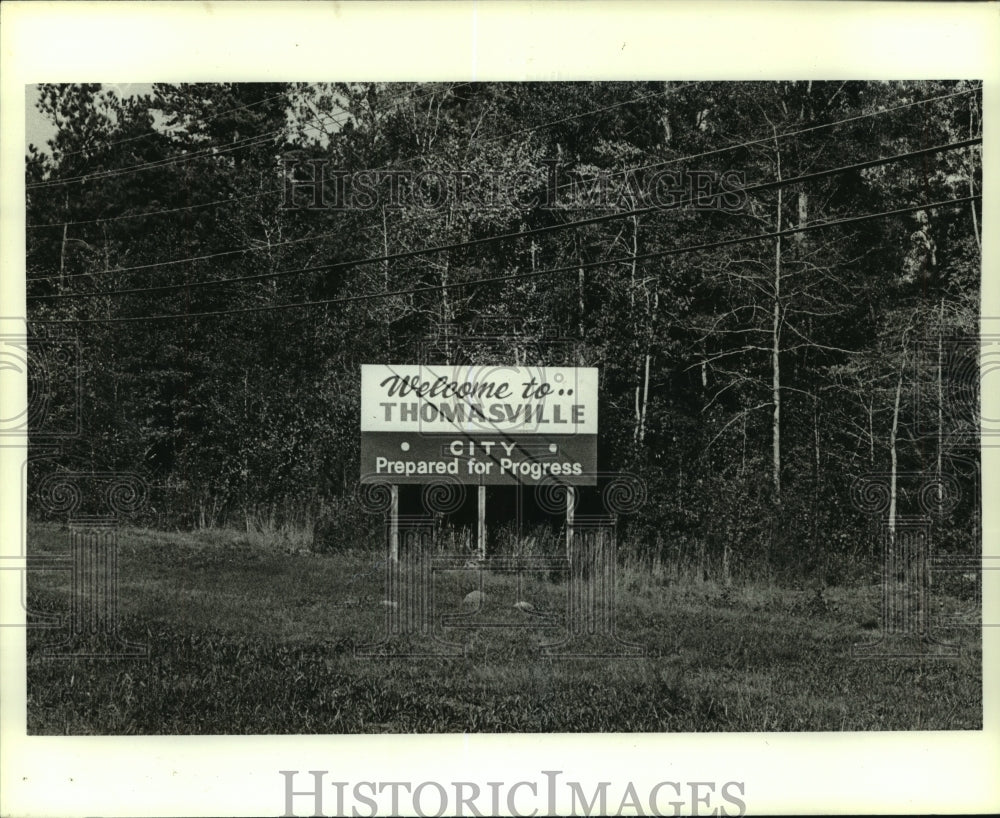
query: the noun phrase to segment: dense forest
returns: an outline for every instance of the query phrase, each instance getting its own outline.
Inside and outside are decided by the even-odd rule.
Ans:
[[[37,107],[57,130],[45,147],[29,146],[27,158],[27,314],[34,337],[72,337],[77,356],[46,360],[47,369],[80,368],[73,406],[49,405],[48,413],[80,411],[80,434],[32,460],[28,488],[53,471],[136,472],[149,483],[149,500],[137,522],[161,527],[294,525],[345,531],[375,524],[359,502],[359,367],[366,363],[492,363],[593,366],[600,369],[599,469],[638,476],[647,502],[621,524],[620,548],[638,560],[697,561],[706,572],[819,572],[834,582],[871,568],[876,546],[872,516],[851,499],[855,479],[867,474],[891,475],[891,516],[920,513],[921,487],[906,475],[946,476],[957,497],[940,504],[936,548],[969,553],[978,544],[978,336],[980,279],[981,93],[978,82],[797,82],[155,84],[151,95],[126,97],[98,84],[39,85]]]

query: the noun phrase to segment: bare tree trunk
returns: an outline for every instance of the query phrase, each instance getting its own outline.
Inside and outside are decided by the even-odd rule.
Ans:
[[[648,404],[651,362],[652,358],[652,346],[656,314],[659,307],[659,288],[655,287],[652,310],[647,316],[647,329],[646,350],[644,367],[642,399],[639,426],[638,445],[642,446],[644,442]]]
[[[868,426],[869,436],[870,458],[870,464],[874,467],[875,461],[874,421],[874,402],[870,397],[867,408],[868,410]]]
[[[639,353],[640,344],[639,333],[639,327],[636,308],[637,273],[638,235],[638,217],[633,216],[631,220],[633,228],[632,235],[632,253],[630,291],[630,306],[633,319],[633,336],[636,349],[636,382],[634,394],[635,398],[634,404],[635,420],[633,435],[633,440],[637,454],[641,443],[645,399],[643,395],[643,359]],[[646,355],[645,369],[648,379],[648,355]]]
[[[383,205],[382,210],[383,244],[383,255],[388,256],[388,242],[387,221],[385,208]],[[386,291],[390,290],[389,262],[387,258],[383,263],[384,286]]]
[[[63,223],[62,238],[60,252],[60,285],[64,285],[65,260],[66,248],[68,237],[69,201],[68,190],[65,195],[65,212],[67,221]]]
[[[821,474],[821,454],[820,439],[818,423],[818,397],[814,396],[814,443],[815,465],[815,480],[818,487]]]
[[[652,355],[647,351],[645,358],[642,398],[641,408],[639,422],[637,443],[641,447],[644,441],[648,400],[650,369]]]
[[[898,430],[899,412],[905,364],[906,340],[906,331],[903,332],[902,352],[895,394],[893,416],[890,437],[890,457],[891,461],[889,518],[888,523],[890,553],[895,554],[895,539],[897,519],[897,484],[898,462],[897,442]]]
[[[386,308],[384,313],[385,317],[384,324],[386,351],[391,354],[392,348],[392,333],[390,327],[390,310]],[[383,204],[382,211],[383,243],[383,256],[389,256],[388,234],[386,211]],[[387,294],[390,290],[390,265],[387,258],[383,263],[384,290]]]
[[[113,405],[117,411],[121,406],[119,398],[119,381],[118,370],[115,359],[115,348],[113,345],[110,350],[111,365],[110,369],[113,374],[112,380],[113,388]],[[107,278],[110,270],[110,261],[109,246],[106,227],[102,229],[103,235],[103,257],[105,278]],[[112,316],[111,299],[108,299],[106,305],[106,315],[109,320]]]
[[[448,287],[449,283],[448,272],[448,260],[446,259],[441,273],[442,285],[441,295],[442,307],[442,326],[445,336],[445,350],[446,364],[450,366],[452,362],[451,337],[451,323],[450,318],[451,312],[451,308],[448,295]]]
[[[973,231],[975,240],[981,254],[982,249],[977,216],[975,199],[969,202],[973,223]],[[969,161],[968,178],[970,195],[975,196],[974,174],[973,171],[972,154],[973,148],[969,146],[967,154]],[[975,137],[975,129],[974,120],[976,112],[974,97],[970,102],[970,116],[969,133],[970,137]]]
[[[585,364],[583,351],[584,333],[585,303],[584,295],[585,291],[585,271],[581,265],[578,270],[577,285],[578,316],[577,327],[576,362],[579,367]],[[583,261],[579,248],[579,243],[575,234],[574,239],[576,250],[577,262],[582,265]],[[535,255],[536,245],[532,242],[532,259],[533,271],[535,268]]]
[[[896,437],[898,429],[898,414],[902,381],[902,372],[896,387],[893,420],[890,441],[891,471],[890,488],[889,527],[890,546],[894,548],[896,525],[897,499],[897,472],[898,460],[896,442]]]
[[[251,521],[249,505],[249,468],[247,447],[244,444],[243,449],[242,465],[243,491],[243,509],[245,525],[245,533],[249,535],[251,531]],[[245,366],[244,371],[244,420],[245,428],[248,423],[249,417],[249,395],[248,370]]]
[[[781,452],[780,445],[781,423],[780,336],[781,309],[780,304],[782,240],[780,233],[782,226],[782,192],[779,187],[777,196],[776,232],[780,234],[776,238],[772,338],[772,397],[773,401],[772,448],[773,484],[775,503],[781,504]],[[777,156],[777,179],[781,180],[780,152]]]
[[[945,304],[943,295],[940,300],[939,313],[939,321],[937,355],[937,440],[936,465],[936,474],[938,489],[938,502],[941,503],[943,499],[943,488],[941,482],[943,462],[943,444],[944,434],[943,411],[943,345],[944,311]]]
[[[808,194],[803,190],[798,193],[798,227],[805,227],[808,221]],[[806,238],[805,232],[794,233],[794,238],[797,244],[801,244]]]
[[[64,223],[63,227],[60,254],[60,285],[64,285],[65,259],[65,255],[67,239],[67,233],[68,225]]]
[[[746,471],[747,438],[747,414],[744,412],[742,419],[742,448],[740,472],[741,479],[745,475]]]
[[[813,395],[814,471],[813,493],[813,511],[811,515],[811,538],[814,548],[819,548],[819,539],[821,492],[821,479],[822,475],[821,464],[821,450],[818,417],[818,395]]]

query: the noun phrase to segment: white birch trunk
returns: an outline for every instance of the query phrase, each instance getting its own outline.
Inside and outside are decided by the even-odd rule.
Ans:
[[[975,200],[969,202],[972,217],[974,238],[981,255],[982,251]],[[975,196],[975,191],[973,165],[973,161],[972,157],[974,148],[970,147],[967,152],[969,160],[968,176],[969,190],[971,196]],[[970,138],[975,136],[975,128],[974,121],[976,112],[974,98],[970,103],[970,111],[969,134]]]
[[[905,363],[906,334],[904,331],[902,354],[895,393],[893,415],[890,437],[890,458],[891,462],[890,479],[890,500],[888,512],[889,545],[891,553],[895,554],[895,547],[897,520],[897,490],[898,458],[897,445],[899,414]]]
[[[772,398],[773,402],[772,447],[773,486],[775,502],[781,504],[781,450],[780,446],[781,428],[780,331],[781,312],[780,308],[782,239],[780,235],[776,236],[772,339]],[[780,233],[782,226],[782,193],[780,187],[777,196],[776,232]],[[780,182],[781,176],[780,155],[779,153],[777,174]]]
[[[939,322],[937,352],[937,439],[936,466],[936,475],[938,486],[938,499],[939,505],[943,500],[943,487],[941,481],[943,466],[943,447],[944,433],[943,410],[943,340],[944,318],[944,297],[942,296],[940,301],[939,312]]]

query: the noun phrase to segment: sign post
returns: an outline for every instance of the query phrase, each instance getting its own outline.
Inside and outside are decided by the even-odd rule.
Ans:
[[[398,524],[399,498],[399,488],[397,484],[390,484],[390,512],[389,545],[390,559],[393,563],[398,563],[399,553],[399,528]]]
[[[480,560],[486,557],[485,499],[487,485],[533,486],[555,483],[567,488],[567,551],[572,541],[575,486],[597,484],[598,372],[596,368],[554,367],[414,365],[363,365],[361,375],[361,482],[382,483],[391,487],[388,556],[393,563],[399,559],[398,488],[401,484],[445,484],[459,489],[462,485],[477,485],[477,552]]]
[[[444,639],[433,629],[497,627],[480,609],[437,617],[433,578],[436,570],[476,569],[481,582],[485,572],[529,570],[541,560],[560,572],[567,568],[567,602],[564,636],[541,647],[548,656],[621,656],[641,654],[642,650],[616,637],[614,618],[615,561],[614,542],[606,516],[575,515],[579,486],[597,485],[598,372],[595,368],[479,366],[362,366],[361,421],[361,482],[388,486],[388,513],[386,635],[382,641],[362,647],[357,656],[461,656],[466,648]],[[559,518],[565,515],[566,557],[487,556],[486,491],[492,484],[518,487],[517,509],[521,509],[521,487],[532,487],[539,507]],[[458,511],[470,492],[466,487],[476,486],[476,536],[459,555],[437,556],[437,514]],[[399,518],[399,485],[424,485],[425,515]]]
[[[572,560],[572,547],[574,522],[575,500],[575,488],[572,486],[566,486],[566,549],[567,559],[571,564]]]
[[[486,485],[479,485],[478,490],[477,531],[477,550],[479,559],[484,560],[486,556],[486,523],[485,519],[486,501]]]

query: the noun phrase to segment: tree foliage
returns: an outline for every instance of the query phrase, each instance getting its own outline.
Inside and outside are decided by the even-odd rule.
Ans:
[[[124,98],[97,85],[40,85],[37,106],[56,128],[45,150],[30,146],[26,160],[28,308],[35,329],[70,328],[81,343],[83,437],[63,446],[62,462],[99,470],[140,468],[158,484],[172,523],[247,519],[256,508],[301,508],[350,498],[358,476],[358,366],[366,362],[414,360],[425,353],[453,362],[494,360],[598,366],[601,372],[600,467],[630,470],[646,480],[650,503],[629,522],[628,547],[650,560],[697,552],[709,564],[832,567],[856,559],[864,520],[848,499],[853,478],[891,466],[933,471],[959,462],[967,487],[979,455],[961,446],[973,424],[955,403],[969,398],[961,363],[935,351],[975,336],[979,307],[979,213],[976,201],[750,241],[738,239],[977,194],[981,173],[978,147],[955,149],[740,194],[737,190],[978,136],[980,95],[970,82],[851,82],[744,83],[156,84],[152,96]],[[338,207],[337,184],[366,172],[377,195]],[[950,524],[971,536],[974,505],[964,504]],[[316,174],[325,175],[326,206],[311,207]],[[729,199],[696,197],[698,178]],[[542,349],[553,336],[565,340],[557,361]],[[383,259],[434,245],[452,247],[432,254]],[[638,213],[575,226],[571,222],[625,211]],[[550,229],[493,243],[478,239]],[[668,207],[659,196],[668,184],[676,187]]]

